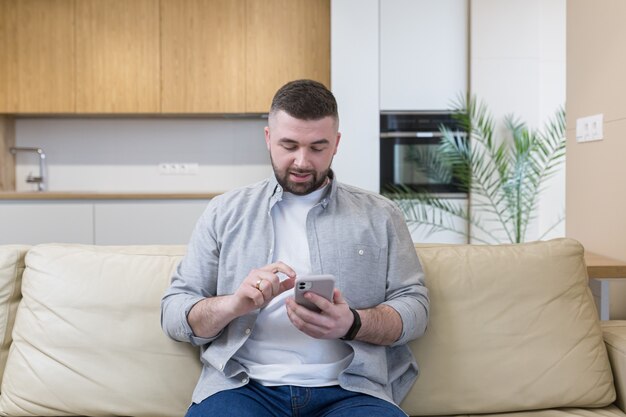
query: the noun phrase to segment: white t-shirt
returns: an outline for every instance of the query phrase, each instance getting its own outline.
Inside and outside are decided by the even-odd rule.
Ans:
[[[250,377],[264,385],[330,386],[338,384],[337,376],[350,362],[353,350],[341,340],[325,340],[312,338],[295,328],[288,318],[285,305],[286,298],[294,295],[292,289],[278,296],[260,311],[254,329],[249,338],[233,357],[246,368]],[[318,203],[326,187],[304,196],[299,196],[284,192],[281,200],[271,210],[275,233],[274,261],[281,261],[292,267],[300,277],[311,273],[311,268],[306,230],[306,220],[309,210]]]

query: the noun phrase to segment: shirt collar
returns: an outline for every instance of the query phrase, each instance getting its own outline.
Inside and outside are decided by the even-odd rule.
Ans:
[[[274,172],[269,179],[268,195],[269,201],[269,211],[276,203],[282,199],[283,192],[283,188],[278,182],[276,178]],[[326,209],[329,203],[334,197],[336,195],[337,183],[334,172],[330,169],[328,175],[330,182],[330,186],[327,188],[325,193],[322,197],[320,203],[323,208]]]

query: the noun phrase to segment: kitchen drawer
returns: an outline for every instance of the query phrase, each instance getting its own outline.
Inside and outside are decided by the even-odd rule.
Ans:
[[[83,203],[51,202],[47,203],[35,202],[18,202],[8,201],[0,203],[0,244],[35,244],[56,242],[63,243],[72,243],[93,244],[93,205],[89,203]]]
[[[94,204],[95,226],[95,243],[105,245],[152,244],[187,244],[195,224],[207,205],[208,200],[174,201],[156,201],[101,202]]]

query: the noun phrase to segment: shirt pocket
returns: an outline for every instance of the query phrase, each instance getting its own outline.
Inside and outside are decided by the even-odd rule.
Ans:
[[[386,285],[386,265],[383,248],[371,245],[357,244],[359,245],[348,245],[341,247],[339,251],[340,269],[340,277],[339,281],[343,284],[341,289],[344,296],[352,308],[369,308],[379,304],[385,301]]]

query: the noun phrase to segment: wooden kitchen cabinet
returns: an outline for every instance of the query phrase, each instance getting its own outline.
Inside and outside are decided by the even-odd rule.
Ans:
[[[79,114],[174,113],[266,113],[277,88],[288,81],[299,78],[312,78],[330,86],[330,0],[0,0],[0,113],[75,113]]]
[[[160,109],[160,44],[159,39],[160,23],[159,0],[78,0],[76,4],[76,113],[158,113]]]
[[[16,23],[17,8],[13,2],[8,0],[0,0],[0,113],[5,113],[16,112],[18,107],[18,92],[17,85],[18,81],[17,74],[17,45],[14,41],[15,33],[17,32]]]
[[[17,108],[13,111],[21,113],[61,113],[74,112],[74,0],[20,0],[3,2],[3,12],[7,13],[3,20],[14,20],[13,27],[9,22],[8,31],[0,31],[0,36],[4,36],[8,33],[8,39],[0,40],[1,43],[9,42],[8,52],[9,56],[7,75],[9,88],[16,85],[17,89],[11,89],[8,106],[3,111],[9,112],[15,104],[15,97],[17,97]]]
[[[272,97],[278,88],[288,81],[303,78],[314,79],[330,87],[330,7],[329,0],[247,0],[246,5],[246,112],[268,112]]]
[[[162,85],[161,107],[162,113],[242,113],[245,109],[245,0],[189,0],[182,3],[178,0],[161,0],[161,47],[162,69],[161,79]]]
[[[182,4],[176,0],[161,0],[162,29],[161,33],[162,53],[162,113],[267,113],[275,91],[286,82],[298,78],[311,78],[330,85],[330,5],[328,0],[189,0]]]

